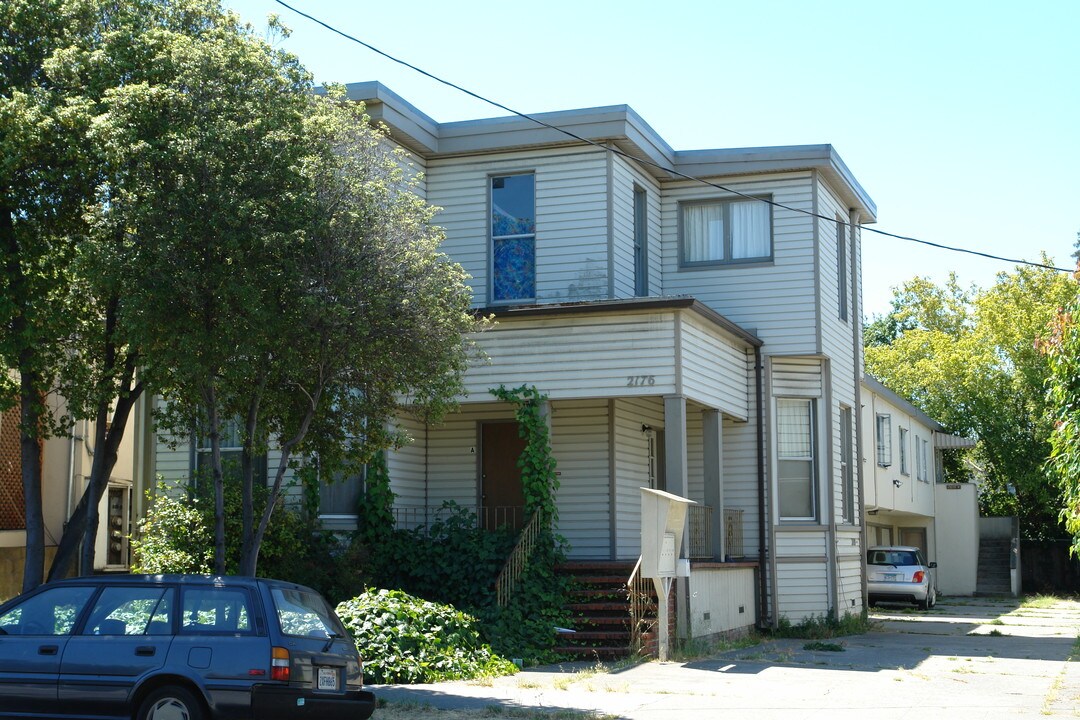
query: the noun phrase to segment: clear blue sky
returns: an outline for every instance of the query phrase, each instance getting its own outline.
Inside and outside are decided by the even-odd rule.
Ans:
[[[616,104],[630,104],[675,150],[831,143],[878,205],[878,229],[1003,256],[1035,260],[1045,250],[1060,267],[1070,267],[1080,220],[1080,8],[1078,0],[849,2],[837,0],[672,1],[659,3],[638,0],[434,1],[287,0],[290,4],[415,65],[524,113]],[[297,54],[319,82],[381,81],[434,119],[444,122],[505,114],[335,35],[269,0],[224,0],[246,20],[262,28],[269,13],[278,13],[294,33],[282,46]],[[952,270],[964,284],[987,286],[1012,265],[863,233],[864,301],[868,314],[887,311],[893,287],[918,274],[940,281]]]

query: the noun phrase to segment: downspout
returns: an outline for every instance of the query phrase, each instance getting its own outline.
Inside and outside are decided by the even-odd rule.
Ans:
[[[760,345],[754,347],[755,368],[755,386],[757,410],[757,423],[756,432],[758,464],[758,506],[759,544],[758,573],[759,585],[758,598],[759,602],[758,617],[758,625],[762,628],[769,626],[768,599],[768,586],[766,572],[766,560],[767,556],[766,545],[766,489],[764,427],[763,369]]]
[[[858,488],[858,502],[857,509],[861,531],[860,562],[860,572],[863,601],[867,596],[867,584],[866,551],[868,541],[865,506],[865,477],[864,460],[862,456],[864,427],[863,422],[861,387],[863,371],[861,359],[862,355],[861,276],[859,265],[858,233],[859,213],[852,209],[849,213],[849,246],[852,286],[851,291],[852,309],[853,357],[855,400],[854,416],[856,426],[854,444],[854,458],[856,467]]]

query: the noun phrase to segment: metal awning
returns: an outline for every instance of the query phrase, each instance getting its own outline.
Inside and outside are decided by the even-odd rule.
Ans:
[[[935,449],[961,449],[974,447],[977,443],[977,439],[947,433],[933,432],[933,445]]]

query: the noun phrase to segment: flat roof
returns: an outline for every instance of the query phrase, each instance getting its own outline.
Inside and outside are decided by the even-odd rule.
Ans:
[[[386,124],[395,140],[424,159],[574,145],[585,141],[613,146],[626,155],[639,161],[644,169],[661,182],[682,179],[679,174],[707,178],[810,170],[821,171],[849,206],[859,211],[864,224],[876,222],[876,205],[831,144],[676,151],[627,104],[530,114],[528,118],[514,115],[444,123],[439,123],[377,81],[346,84],[346,98],[364,102],[369,115],[374,121]]]

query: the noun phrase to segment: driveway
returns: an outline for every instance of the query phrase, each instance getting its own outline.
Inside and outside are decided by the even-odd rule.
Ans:
[[[1080,718],[1080,603],[1060,600],[1021,606],[1015,601],[978,598],[941,599],[935,609],[927,613],[880,605],[872,617],[880,629],[864,635],[837,639],[840,650],[806,650],[804,640],[778,639],[688,662],[642,663],[627,667],[580,664],[540,668],[482,683],[456,682],[410,686],[375,686],[376,695],[390,703],[415,703],[411,717],[427,717],[415,705],[494,714],[513,708],[536,710],[577,709],[633,720],[744,718],[755,720],[804,718],[811,720],[942,718],[965,720],[977,718]]]

